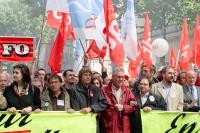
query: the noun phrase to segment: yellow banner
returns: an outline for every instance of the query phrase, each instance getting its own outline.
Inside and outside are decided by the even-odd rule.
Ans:
[[[200,114],[196,113],[175,112],[153,111],[146,113],[142,111],[141,110],[142,123],[142,127],[143,133],[200,133]]]
[[[96,114],[88,114],[76,113],[56,112],[50,112],[32,113],[29,115],[25,115],[18,113],[13,114],[11,113],[4,112],[0,112],[0,133],[95,133],[96,131]]]

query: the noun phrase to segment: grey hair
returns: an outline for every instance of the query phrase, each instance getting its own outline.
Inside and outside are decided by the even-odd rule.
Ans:
[[[113,70],[112,75],[115,75],[119,72],[125,72],[123,67],[115,67]]]

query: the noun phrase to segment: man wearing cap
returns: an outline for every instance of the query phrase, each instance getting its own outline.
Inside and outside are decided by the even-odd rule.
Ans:
[[[162,69],[166,66],[163,66],[159,67],[159,68],[157,72],[157,76],[154,78],[158,81],[155,83],[160,82],[162,81]]]

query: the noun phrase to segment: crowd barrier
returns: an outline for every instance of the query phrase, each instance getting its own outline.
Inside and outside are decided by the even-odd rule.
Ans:
[[[32,113],[29,115],[24,115],[20,113],[16,113],[0,112],[0,133],[95,133],[96,131],[96,114],[88,114],[76,113],[56,112],[50,112]]]
[[[24,115],[20,113],[16,113],[0,112],[0,133],[96,133],[96,115],[94,114],[70,113],[62,112],[50,112],[32,113],[28,115]],[[175,112],[153,111],[146,113],[141,110],[142,127],[143,133],[185,133],[183,132],[190,133],[196,133],[200,132],[200,114],[197,113]]]

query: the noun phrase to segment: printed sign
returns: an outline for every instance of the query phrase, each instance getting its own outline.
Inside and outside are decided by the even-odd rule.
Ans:
[[[0,61],[20,62],[25,62],[32,61],[33,59],[33,38],[29,38],[15,37],[0,37]]]
[[[50,112],[32,113],[29,115],[24,115],[20,113],[16,113],[0,112],[0,133],[95,133],[96,131],[96,115],[94,114],[70,113],[62,112]]]
[[[142,129],[143,133],[183,133],[195,133],[200,132],[200,114],[196,113],[176,112],[171,112],[157,111],[153,111],[146,113],[142,111],[141,110],[142,124]]]

